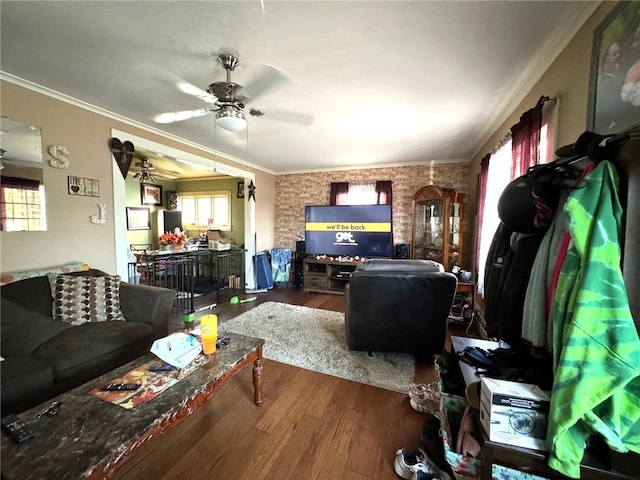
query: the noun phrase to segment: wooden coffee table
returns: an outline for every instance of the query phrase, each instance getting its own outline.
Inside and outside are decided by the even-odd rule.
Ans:
[[[88,394],[91,389],[104,385],[134,368],[155,358],[152,354],[148,354],[56,397],[63,404],[57,416],[36,417],[51,404],[51,400],[18,415],[33,429],[35,437],[25,444],[17,445],[3,433],[1,442],[2,468],[2,480],[51,479],[100,479],[109,477],[124,458],[140,445],[178,424],[202,405],[222,387],[234,374],[253,363],[254,400],[257,406],[262,402],[262,347],[265,340],[230,333],[230,344],[209,357],[209,361],[151,400],[129,410],[102,400]]]

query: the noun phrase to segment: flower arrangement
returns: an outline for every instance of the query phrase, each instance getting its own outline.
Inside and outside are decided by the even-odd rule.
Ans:
[[[188,238],[184,233],[180,232],[178,228],[172,233],[166,232],[159,236],[159,245],[182,245],[187,242]]]

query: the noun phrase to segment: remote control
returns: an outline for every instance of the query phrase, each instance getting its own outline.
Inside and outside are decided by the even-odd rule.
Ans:
[[[24,421],[14,414],[10,414],[2,418],[0,422],[3,430],[9,434],[9,435],[16,443],[21,444],[34,437],[33,432]]]
[[[105,385],[100,390],[107,391],[133,391],[138,389],[142,385],[134,383],[113,383]]]

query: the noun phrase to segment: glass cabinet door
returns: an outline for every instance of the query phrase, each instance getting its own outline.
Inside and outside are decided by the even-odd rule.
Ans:
[[[453,266],[460,265],[462,261],[463,222],[463,202],[464,194],[460,194],[452,189],[433,186],[426,186],[419,189],[414,196],[413,205],[412,259],[430,259],[442,263],[446,270],[450,271]]]
[[[449,221],[449,266],[452,267],[461,263],[460,254],[459,250],[460,246],[461,228],[461,219],[460,212],[461,204],[458,202],[451,203]]]
[[[444,201],[437,199],[417,202],[415,206],[415,226],[414,249],[414,258],[425,259],[430,259],[442,262],[443,256],[444,214]]]

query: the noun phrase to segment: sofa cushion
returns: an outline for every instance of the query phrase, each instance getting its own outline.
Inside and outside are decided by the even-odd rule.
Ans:
[[[95,322],[116,320],[121,321],[125,320],[120,309],[120,297],[119,293],[120,277],[107,275],[101,276],[84,275],[79,276],[48,274],[53,300],[52,314],[54,318],[75,325],[80,325],[87,322]]]
[[[0,364],[0,374],[2,391],[1,400],[2,415],[19,412],[29,408],[51,397],[52,393],[53,375],[51,367],[43,360],[28,356],[6,357]],[[3,350],[3,355],[7,354]]]
[[[31,311],[35,311],[48,317],[52,317],[52,299],[50,283],[46,275],[39,277],[35,277],[17,281],[0,287],[0,292],[3,299],[8,300]]]
[[[0,274],[0,285],[8,284],[22,280],[37,277],[44,277],[49,273],[53,273],[60,274],[64,273],[85,271],[89,269],[88,265],[82,262],[75,262],[67,264],[54,267],[36,270],[17,272],[4,273]]]
[[[372,271],[395,272],[403,272],[407,273],[414,272],[443,272],[444,268],[442,264],[432,260],[413,260],[391,259],[368,259],[359,263],[356,268],[359,271]]]
[[[141,354],[148,350],[153,340],[153,330],[150,325],[136,322],[91,322],[69,328],[45,342],[35,349],[32,355],[49,363],[53,369],[54,378],[56,382],[64,381],[78,374],[84,377],[94,369],[101,369],[106,365],[123,363],[131,359],[131,352]],[[105,372],[100,370],[97,375]],[[116,362],[122,358],[122,362]]]
[[[28,355],[42,343],[67,329],[70,325],[53,319],[49,316],[45,316],[35,311],[29,310],[2,297],[0,306],[1,310],[0,348],[4,357],[20,355]]]

